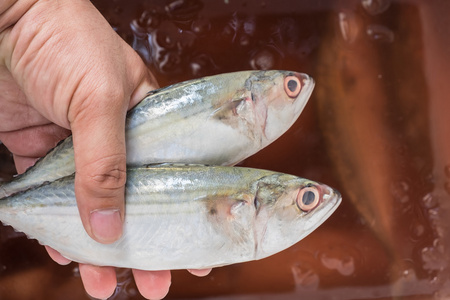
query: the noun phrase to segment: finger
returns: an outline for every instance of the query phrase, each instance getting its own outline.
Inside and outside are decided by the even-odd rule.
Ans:
[[[59,252],[48,246],[44,246],[47,251],[50,257],[57,263],[61,265],[66,265],[70,263],[71,261],[60,254]]]
[[[100,112],[86,113],[86,117],[79,117],[72,125],[76,169],[75,184],[75,191],[81,218],[88,234],[94,239],[102,243],[112,243],[122,235],[122,224],[124,215],[124,187],[126,179],[126,160],[124,134],[124,112],[122,107],[122,112],[118,109],[106,115]],[[117,100],[123,102],[122,98]]]
[[[117,281],[114,267],[101,267],[83,264],[79,264],[79,269],[81,278],[85,289],[88,294],[92,297],[100,299],[106,299],[110,297],[114,292],[117,285]]]
[[[188,273],[189,272],[194,275],[199,277],[203,277],[208,275],[211,271],[212,269],[210,268],[208,269],[188,269]]]
[[[164,298],[167,294],[169,290],[171,283],[171,275],[170,271],[147,271],[132,269],[133,273],[137,287],[142,296],[148,299],[160,299]]]
[[[115,241],[121,236],[124,213],[124,187],[126,180],[125,117],[130,99],[130,93],[126,91],[120,78],[111,78],[109,82],[93,82],[80,86],[80,93],[83,93],[83,97],[72,101],[69,109],[68,118],[73,135],[73,139],[76,171],[75,180],[75,192],[81,219],[88,234],[94,239],[102,243],[111,243]]]
[[[39,158],[35,157],[28,157],[18,156],[13,154],[13,158],[15,167],[18,174],[24,173],[29,168],[34,165]]]
[[[112,243],[122,235],[122,226],[124,219],[124,187],[126,180],[125,120],[127,109],[142,99],[153,85],[148,72],[142,70],[140,77],[132,80],[138,84],[132,92],[127,92],[122,82],[110,82],[106,88],[101,86],[93,88],[94,92],[85,100],[74,105],[74,109],[69,112],[70,126],[72,130],[74,147],[76,172],[75,181],[75,189],[78,206],[83,224],[91,237],[102,243]]]
[[[74,147],[76,172],[75,181],[75,189],[80,216],[88,234],[96,240],[102,243],[112,243],[122,235],[122,225],[124,218],[124,187],[126,180],[125,118],[127,109],[142,99],[147,92],[156,85],[148,79],[151,78],[149,73],[143,73],[139,83],[133,92],[128,94],[119,90],[113,84],[110,88],[93,94],[80,105],[76,109],[70,125],[72,130]]]
[[[50,149],[56,146],[58,142],[66,137],[70,134],[69,130],[60,127],[54,124],[47,124],[44,125],[28,127],[23,129],[5,132],[0,132],[0,139],[3,143],[14,155],[14,160],[17,171],[19,174],[24,172],[31,166],[41,157],[45,155]]]
[[[6,0],[2,0],[0,3],[0,14],[3,18],[0,18],[0,32],[12,25],[28,10],[30,6],[32,6],[35,1],[28,1]]]
[[[45,156],[48,151],[57,145],[58,142],[65,138],[70,134],[69,130],[60,127],[54,124],[46,124],[44,125],[28,127],[19,130],[4,132],[0,132],[0,139],[8,148],[11,152],[19,156],[28,157],[40,157]]]

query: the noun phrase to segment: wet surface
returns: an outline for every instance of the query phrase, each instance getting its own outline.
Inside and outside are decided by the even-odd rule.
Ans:
[[[294,246],[272,257],[260,261],[218,268],[205,278],[197,278],[184,271],[175,271],[168,299],[197,298],[234,299],[445,299],[450,296],[450,240],[448,215],[450,211],[450,123],[445,121],[450,112],[445,96],[449,94],[446,82],[450,63],[447,13],[449,8],[445,1],[426,2],[401,0],[319,1],[203,1],[195,0],[153,1],[95,0],[95,4],[114,28],[142,57],[162,86],[193,78],[233,71],[252,69],[285,69],[308,73],[316,79],[316,89],[300,118],[288,132],[269,147],[245,161],[242,165],[280,171],[323,182],[338,189],[343,194],[343,202],[334,215],[312,234]],[[90,299],[83,291],[76,264],[63,267],[53,263],[39,244],[4,226],[0,232],[0,299]],[[119,273],[119,285],[113,299],[141,299],[127,269]],[[7,151],[1,153],[0,175],[6,180],[14,173]]]

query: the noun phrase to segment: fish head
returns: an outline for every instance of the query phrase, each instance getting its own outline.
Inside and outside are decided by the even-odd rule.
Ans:
[[[290,175],[283,174],[273,178],[268,178],[258,184],[258,188],[255,199],[259,202],[255,223],[255,259],[260,259],[281,251],[293,245],[308,235],[324,222],[337,208],[341,201],[341,195],[336,191],[327,185]]]
[[[251,97],[253,102],[256,118],[261,128],[263,146],[268,145],[282,135],[287,130],[288,130],[297,119],[305,106],[314,88],[314,80],[306,74],[288,71],[274,71],[262,71],[253,73],[247,80],[246,85],[247,89],[251,91]]]
[[[287,71],[269,70],[271,71],[246,71],[231,73],[215,78],[218,82],[214,83],[221,88],[203,87],[210,95],[218,95],[212,103],[212,112],[207,119],[215,125],[220,124],[220,126],[211,126],[218,135],[228,136],[216,129],[223,129],[225,133],[233,132],[232,139],[227,142],[234,143],[239,142],[241,146],[238,151],[242,153],[239,158],[244,159],[270,144],[290,128],[300,115],[310,96],[314,87],[314,80],[305,74]],[[234,164],[239,161],[226,162],[228,164]]]

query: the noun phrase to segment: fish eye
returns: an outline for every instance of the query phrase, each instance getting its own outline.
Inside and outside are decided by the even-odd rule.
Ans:
[[[319,190],[314,186],[307,186],[303,188],[302,188],[299,193],[297,197],[297,205],[302,211],[307,212],[308,212],[315,208],[320,202],[320,197]]]
[[[284,80],[284,88],[287,95],[291,98],[296,98],[299,94],[301,90],[302,86],[300,80],[295,76],[290,75],[292,76],[287,76]]]

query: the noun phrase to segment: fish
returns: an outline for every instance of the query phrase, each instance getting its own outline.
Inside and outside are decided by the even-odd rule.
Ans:
[[[308,100],[314,87],[314,80],[306,74],[289,71],[245,71],[221,74],[183,82],[149,92],[143,100],[128,112],[126,119],[126,157],[128,166],[135,166],[153,163],[195,163],[213,165],[234,165],[262,149],[282,135],[297,120]],[[11,182],[0,185],[0,199],[17,192],[70,175],[75,172],[74,154],[72,137],[69,136],[24,173],[18,176]]]
[[[126,207],[122,238],[111,244],[101,244],[91,239],[84,230],[77,207],[74,190],[74,174],[15,194],[0,200],[0,220],[27,234],[29,238],[37,239],[41,244],[50,246],[72,261],[100,266],[110,266],[148,270],[203,269],[261,259],[270,256],[295,244],[317,228],[335,211],[341,201],[340,193],[323,184],[296,176],[277,172],[243,167],[194,165],[190,164],[154,164],[127,168]]]

